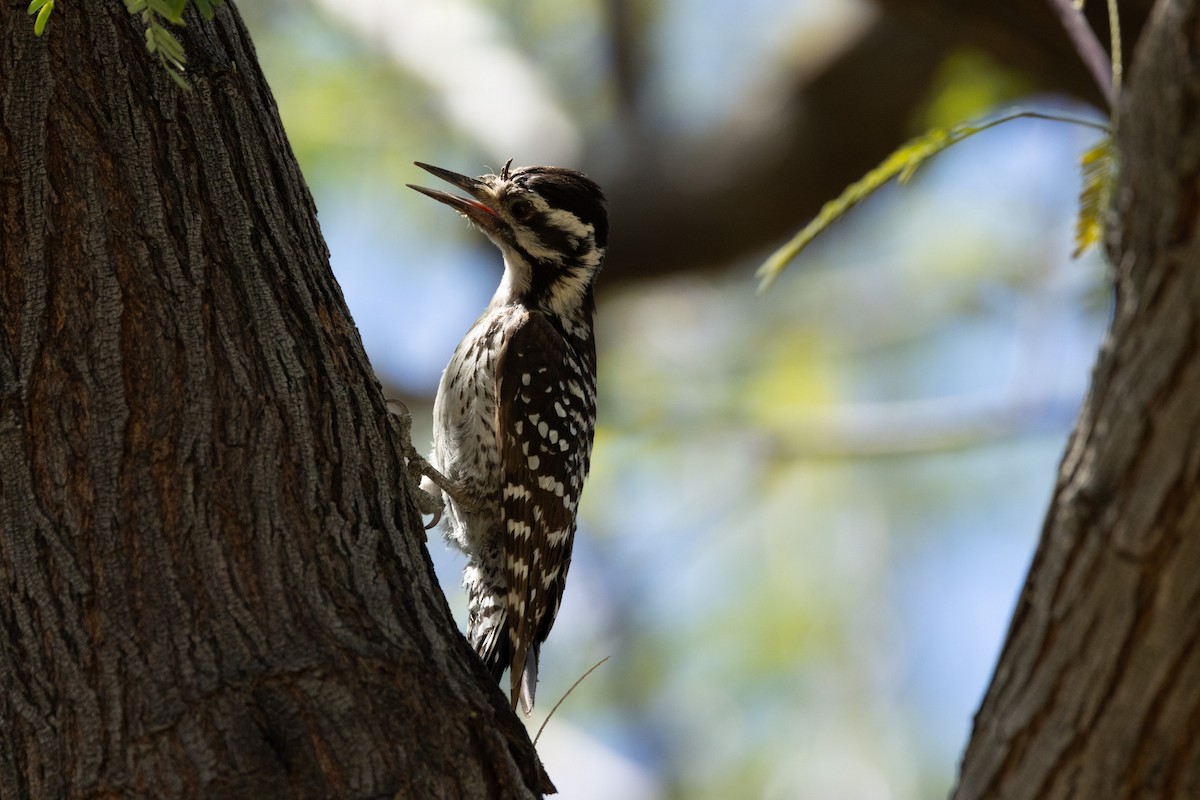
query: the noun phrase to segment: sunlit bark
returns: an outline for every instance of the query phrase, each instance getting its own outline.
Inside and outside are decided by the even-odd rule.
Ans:
[[[1116,306],[1111,330],[1096,367],[1092,387],[1067,450],[1041,541],[996,671],[976,721],[955,797],[961,800],[989,798],[1194,798],[1200,796],[1200,463],[1200,109],[1200,1],[1162,1],[1143,38],[1122,108],[1118,141],[1121,161],[1111,253],[1116,269]]]

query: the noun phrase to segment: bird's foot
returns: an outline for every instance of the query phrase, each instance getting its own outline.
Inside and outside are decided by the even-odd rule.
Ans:
[[[417,452],[411,441],[411,415],[405,404],[398,400],[388,400],[388,409],[398,424],[404,454],[407,476],[419,513],[432,516],[432,520],[425,526],[426,531],[433,528],[440,522],[446,506],[441,497],[441,492],[431,492],[424,489],[422,478],[428,478],[439,487],[448,480]]]

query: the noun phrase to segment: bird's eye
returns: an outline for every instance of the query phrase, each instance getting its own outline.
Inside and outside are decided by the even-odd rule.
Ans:
[[[513,219],[519,222],[526,222],[533,216],[534,212],[533,206],[529,201],[518,199],[511,203],[509,207],[509,213]]]

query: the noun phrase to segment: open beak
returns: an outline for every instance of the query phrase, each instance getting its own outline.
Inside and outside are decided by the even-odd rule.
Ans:
[[[406,184],[411,188],[455,209],[487,232],[495,230],[498,226],[499,218],[495,211],[483,201],[491,198],[487,185],[479,179],[466,176],[437,167],[419,162],[413,162],[418,166],[472,196],[462,197],[412,184]]]

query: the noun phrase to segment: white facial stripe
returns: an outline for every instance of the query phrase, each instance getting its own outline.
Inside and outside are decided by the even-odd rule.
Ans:
[[[567,235],[577,240],[584,240],[594,235],[594,226],[590,224],[584,224],[577,216],[570,212],[562,209],[545,209],[543,212],[547,221],[551,224],[567,233]],[[538,204],[544,206],[546,202],[542,201]]]
[[[515,231],[517,244],[533,258],[539,261],[548,261],[561,264],[562,254],[544,245],[538,237],[524,228],[516,228]]]
[[[594,241],[594,226],[583,222],[572,213],[561,209],[549,209],[544,199],[529,195],[527,196],[542,215],[546,222],[564,232],[572,243],[583,241]],[[530,256],[538,260],[549,261],[561,263],[562,254],[546,245],[533,233],[519,226],[515,230],[517,242]],[[598,266],[598,259],[587,259],[597,263],[587,263],[587,266]]]

